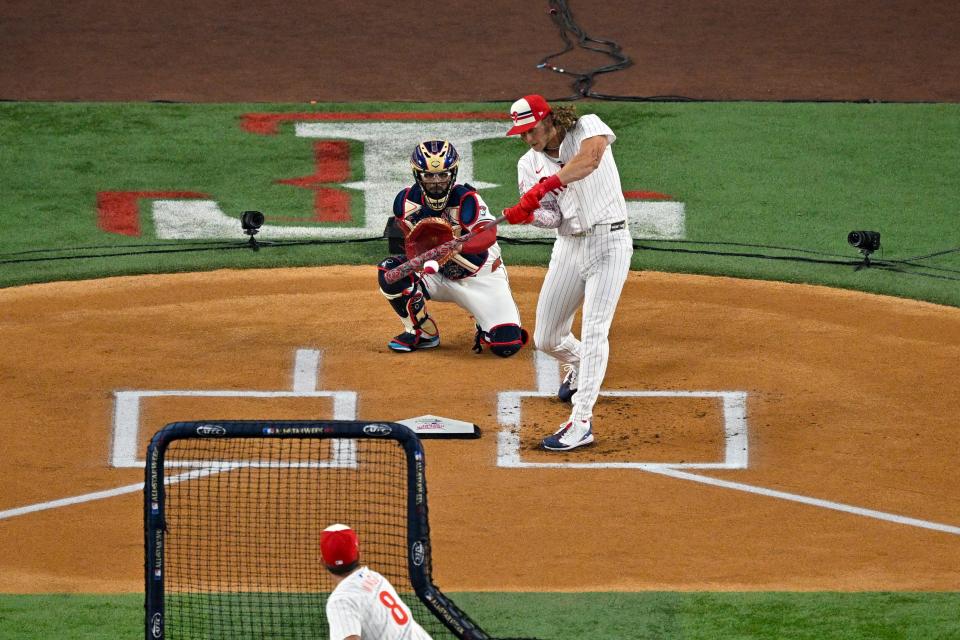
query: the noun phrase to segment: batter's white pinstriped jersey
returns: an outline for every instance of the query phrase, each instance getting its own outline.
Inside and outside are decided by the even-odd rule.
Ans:
[[[590,228],[596,224],[626,221],[627,213],[619,175],[610,146],[617,139],[613,131],[594,114],[587,114],[579,118],[575,126],[568,131],[560,146],[559,159],[553,159],[545,153],[530,149],[518,162],[519,190],[522,194],[547,177],[557,173],[579,150],[583,140],[596,136],[604,136],[608,143],[598,167],[590,175],[565,187],[559,195],[547,194],[541,202],[541,206],[547,209],[559,208],[563,218],[557,233],[561,235],[570,235]]]
[[[352,635],[358,636],[363,640],[431,640],[429,635],[413,618],[409,609],[402,601],[389,581],[382,575],[366,567],[361,567],[338,584],[327,600],[326,611],[330,629],[330,640],[342,640]]]
[[[604,136],[608,143],[598,167],[585,178],[570,183],[557,195],[547,193],[534,213],[534,225],[557,228],[558,232],[547,273],[538,299],[534,342],[537,349],[549,354],[561,362],[578,366],[578,387],[574,399],[570,420],[590,420],[604,379],[610,352],[608,336],[615,310],[630,268],[633,246],[627,223],[626,205],[611,145],[616,138],[611,129],[596,115],[583,115],[561,142],[559,161],[531,148],[518,162],[518,180],[521,194],[546,177],[556,173],[579,152],[583,140],[600,135]],[[571,332],[576,311],[582,306],[581,335],[579,339]]]

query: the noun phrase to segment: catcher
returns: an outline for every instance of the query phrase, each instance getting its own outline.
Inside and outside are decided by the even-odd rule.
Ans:
[[[389,341],[388,348],[398,352],[408,352],[440,346],[439,326],[426,310],[427,299],[455,303],[472,315],[476,326],[474,352],[482,352],[484,345],[497,356],[508,357],[518,352],[528,340],[527,330],[521,328],[518,308],[513,299],[508,277],[497,242],[479,253],[456,253],[445,260],[435,272],[426,265],[422,273],[414,273],[391,284],[385,280],[384,274],[409,259],[473,229],[476,224],[494,219],[475,189],[468,184],[455,184],[460,157],[453,145],[447,141],[432,140],[420,143],[414,150],[410,160],[415,183],[397,193],[393,208],[396,225],[403,235],[405,255],[393,255],[378,263],[379,288],[403,323],[404,331]]]

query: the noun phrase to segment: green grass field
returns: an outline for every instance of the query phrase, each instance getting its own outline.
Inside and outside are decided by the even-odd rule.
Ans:
[[[672,195],[686,206],[686,237],[683,242],[639,240],[635,268],[824,284],[960,306],[960,195],[954,186],[960,182],[960,105],[848,104],[584,104],[578,108],[599,113],[620,136],[614,147],[625,190],[650,190]],[[238,218],[242,210],[308,212],[313,193],[274,182],[275,178],[306,175],[313,170],[310,141],[293,136],[290,124],[277,136],[256,136],[242,130],[238,119],[243,113],[304,111],[301,105],[70,104],[0,103],[3,244],[0,250],[0,287],[50,280],[93,278],[119,274],[334,264],[373,264],[387,252],[383,242],[303,244],[245,251],[239,229],[236,243],[156,242],[143,214],[144,236],[137,238],[107,234],[96,228],[95,195],[101,190],[184,190],[210,194],[227,214]],[[476,142],[476,179],[501,185],[482,193],[494,211],[515,203],[515,163],[523,143],[506,138]],[[411,105],[364,104],[309,107],[355,111],[486,111],[502,109],[502,104]],[[854,270],[860,255],[845,242],[848,231],[876,230],[882,233],[882,248],[872,258],[889,263],[877,268]],[[510,245],[503,250],[511,264],[543,264],[548,248]],[[352,166],[354,179],[362,179],[362,166]]]
[[[802,104],[747,103],[611,104],[583,103],[579,110],[599,113],[619,136],[614,148],[625,189],[665,192],[686,203],[685,241],[638,240],[633,268],[814,283],[960,306],[960,104]],[[96,224],[96,194],[103,190],[187,190],[210,194],[231,217],[245,210],[308,211],[312,194],[272,182],[276,177],[308,175],[313,168],[309,142],[289,134],[255,137],[238,127],[242,113],[305,111],[305,105],[64,104],[0,103],[0,239],[0,288],[45,281],[216,269],[374,263],[386,254],[386,242],[310,243],[245,250],[239,232],[236,242],[157,241],[142,211],[143,237],[107,235]],[[960,639],[960,593],[753,593],[515,594],[455,594],[457,603],[495,635],[535,635],[542,638],[825,639]],[[0,638],[11,640],[62,638],[142,638],[142,596],[0,595]],[[515,161],[524,149],[517,140],[504,138],[475,144],[476,179],[503,185],[482,193],[494,211],[515,202]],[[507,105],[473,104],[311,105],[316,110],[366,111],[505,110]],[[854,270],[859,255],[845,241],[849,230],[880,230],[883,244],[874,268]],[[505,245],[508,264],[546,264],[549,247]]]
[[[451,594],[455,601],[490,633],[499,636],[529,636],[549,640],[592,638],[611,640],[947,640],[960,637],[960,594],[900,593],[648,593],[533,593],[511,594],[471,593]],[[142,597],[127,594],[94,596],[47,595],[38,596],[16,595],[0,596],[0,638],[21,640],[49,640],[56,637],[83,640],[108,640],[143,637]]]

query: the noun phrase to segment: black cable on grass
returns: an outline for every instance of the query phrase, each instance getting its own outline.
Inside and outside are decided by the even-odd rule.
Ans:
[[[907,270],[889,264],[885,262],[875,263],[871,262],[871,268],[875,266],[879,269],[892,272],[901,273],[908,275],[917,275],[937,279],[955,281],[960,281],[960,277],[956,277],[944,275],[929,273],[917,270]]]
[[[953,269],[944,267],[940,267],[924,264],[919,264],[915,262],[907,260],[889,260],[888,262],[895,264],[900,264],[921,269],[925,269],[935,271],[960,274],[960,269]]]
[[[905,274],[944,280],[960,281],[960,277],[945,274],[960,274],[960,270],[917,264],[910,261],[958,252],[960,247],[903,260],[871,260],[868,266],[864,261],[847,258],[841,255],[793,247],[732,242],[676,240],[664,239],[653,242],[674,244],[725,246],[776,250],[808,254],[804,255],[772,255],[767,253],[738,251],[726,251],[657,246],[638,242],[633,243],[634,250],[651,251],[720,257],[729,257],[853,267],[859,269],[867,267]],[[220,241],[196,241],[191,247],[175,246],[158,243],[113,247],[101,245],[60,249],[39,249],[10,254],[0,254],[10,256],[23,256],[35,253],[79,251],[91,249],[116,248],[114,252],[93,254],[28,257],[0,260],[0,265],[73,260],[227,250],[250,249],[250,243],[236,243],[224,244]],[[344,239],[318,239],[275,241],[262,241],[258,243],[258,248],[355,244],[386,241],[384,235],[366,238]],[[553,244],[553,239],[530,239],[497,237],[502,244],[522,246],[549,246]],[[128,247],[162,247],[170,248],[139,251],[124,251]],[[936,270],[943,273],[929,273]]]
[[[916,256],[911,257],[902,259],[903,262],[909,261],[920,260],[935,257],[952,253],[960,252],[960,247],[955,247],[955,248],[939,251],[924,255]]]
[[[13,252],[0,253],[0,258],[16,256],[22,256],[41,253],[50,253],[70,251],[76,251],[96,249],[118,249],[152,247],[168,247],[173,246],[171,242],[158,242],[156,243],[144,243],[117,245],[116,244],[104,245],[87,245],[75,247],[57,248],[45,248],[35,249]],[[178,246],[183,245],[194,245],[214,247],[223,246],[223,240],[208,240],[204,241],[175,241]]]
[[[150,255],[156,255],[168,253],[181,253],[225,250],[250,249],[250,244],[246,242],[239,244],[225,244],[221,241],[204,241],[187,244],[202,245],[184,248],[161,243],[115,246],[117,245],[102,245],[56,249],[40,249],[8,254],[0,254],[0,256],[14,256],[45,252],[65,252],[92,249],[112,248],[118,250],[111,253],[35,257],[0,260],[0,265],[69,260]],[[258,248],[285,246],[295,246],[366,243],[385,240],[382,236],[367,238],[324,240],[320,239],[277,241],[258,241]],[[123,251],[128,247],[159,247],[166,246],[170,248],[141,251]]]
[[[247,249],[248,244],[230,245],[162,249],[141,251],[120,251],[109,253],[88,254],[80,255],[50,256],[23,258],[7,260],[0,260],[0,265],[60,261],[133,256],[156,255],[170,253],[181,253],[220,250]]]

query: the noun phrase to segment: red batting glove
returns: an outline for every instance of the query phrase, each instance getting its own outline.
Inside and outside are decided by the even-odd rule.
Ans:
[[[537,199],[537,203],[549,192],[562,189],[564,186],[556,174],[554,174],[542,180],[529,190],[525,195],[530,194]]]
[[[535,187],[523,194],[520,198],[518,206],[526,212],[532,212],[538,208],[542,197],[532,192],[537,188]]]
[[[534,215],[533,210],[526,210],[522,204],[507,208],[502,212],[510,224],[528,224],[534,220]]]

